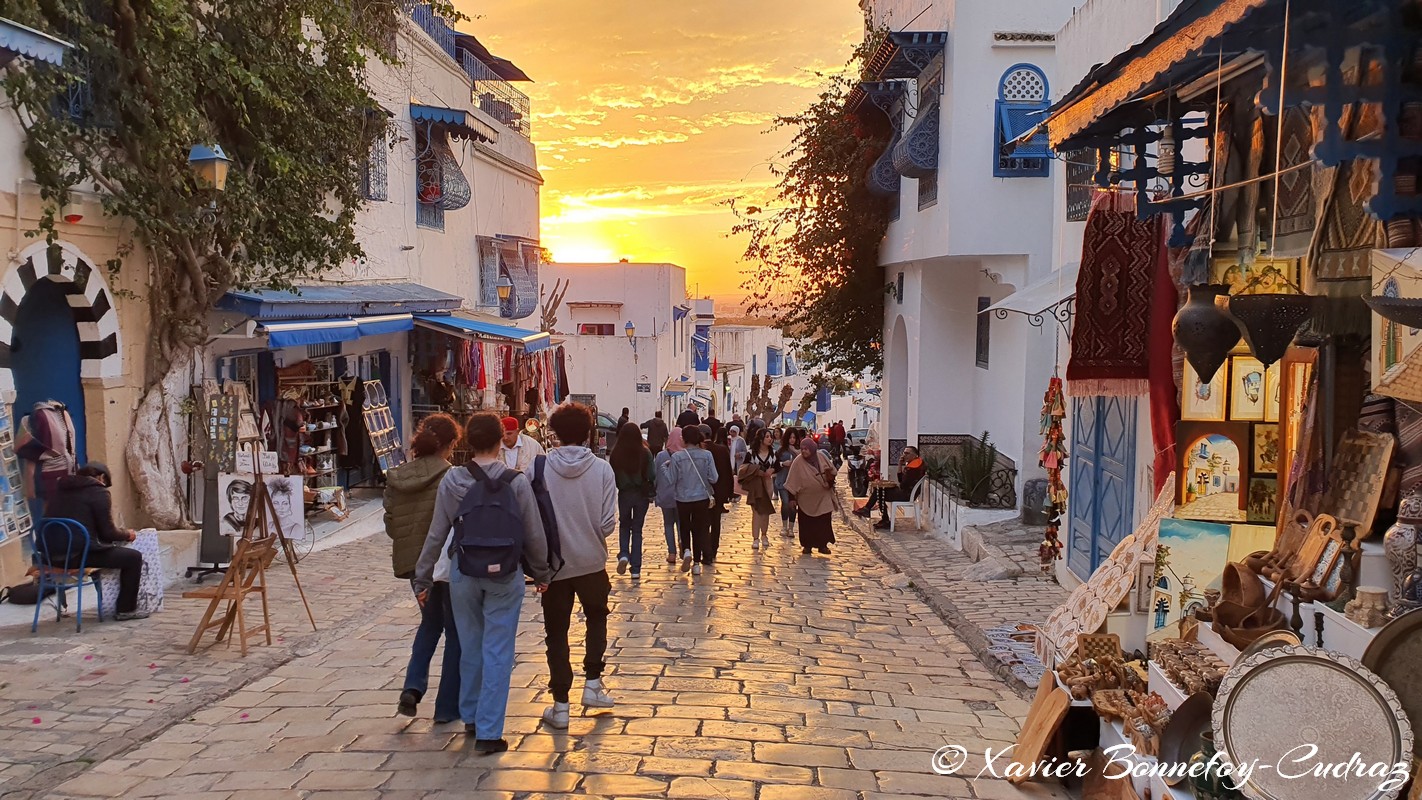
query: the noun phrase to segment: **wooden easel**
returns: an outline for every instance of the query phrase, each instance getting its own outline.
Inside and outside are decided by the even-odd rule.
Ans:
[[[246,656],[248,637],[264,633],[267,645],[272,644],[267,588],[266,571],[275,558],[278,546],[282,549],[313,628],[317,630],[315,620],[296,571],[296,560],[291,544],[282,533],[279,519],[259,470],[253,489],[252,503],[232,558],[218,585],[183,592],[184,599],[209,599],[209,604],[190,642],[188,653],[194,653],[204,634],[213,628],[218,628],[216,641],[227,639],[235,625],[240,642],[241,654]],[[246,624],[243,604],[249,594],[260,594],[262,603],[263,624],[249,628]],[[214,620],[220,604],[226,602],[226,610]]]

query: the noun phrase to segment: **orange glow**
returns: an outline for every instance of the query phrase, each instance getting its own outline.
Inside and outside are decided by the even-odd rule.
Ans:
[[[790,131],[767,131],[776,115],[797,113],[809,104],[825,82],[824,73],[839,69],[862,34],[862,19],[855,3],[793,0],[769,3],[734,0],[702,4],[648,3],[638,0],[580,3],[566,0],[456,0],[465,13],[479,18],[461,23],[496,54],[514,61],[537,82],[516,85],[533,100],[533,134],[545,183],[542,193],[542,242],[559,261],[675,262],[687,268],[689,289],[739,302],[744,240],[727,237],[734,220],[723,202],[738,197],[762,198],[773,183],[766,164],[787,146]]]

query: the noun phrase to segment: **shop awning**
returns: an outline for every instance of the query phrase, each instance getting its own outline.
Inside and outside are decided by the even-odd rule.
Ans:
[[[461,297],[412,283],[358,285],[354,284],[300,286],[290,290],[266,290],[262,289],[229,291],[215,304],[218,309],[237,313],[257,321],[278,320],[306,320],[318,318],[372,316],[400,314],[449,312],[462,307]]]
[[[479,338],[500,340],[510,343],[522,344],[527,352],[536,352],[551,346],[551,337],[548,333],[526,330],[467,313],[448,315],[415,314],[416,324],[463,338]]]
[[[414,326],[412,314],[395,314],[355,318],[347,317],[296,320],[269,321],[261,323],[259,331],[267,335],[269,347],[274,349],[355,340],[364,337],[412,330]]]
[[[694,387],[694,382],[684,377],[680,379],[669,378],[662,387],[662,394],[665,396],[683,396],[690,392]]]
[[[488,142],[496,142],[499,134],[488,124],[480,120],[468,111],[463,110],[412,103],[410,109],[412,121],[417,122],[439,123],[447,126],[451,134],[465,138],[478,139]]]
[[[1080,268],[1080,261],[1066,264],[1058,270],[993,304],[980,313],[995,312],[999,311],[1020,313],[1032,317],[1039,317],[1075,296],[1077,279]]]
[[[0,66],[3,66],[13,59],[21,56],[58,66],[62,64],[65,53],[72,45],[43,32],[4,18],[0,18]]]

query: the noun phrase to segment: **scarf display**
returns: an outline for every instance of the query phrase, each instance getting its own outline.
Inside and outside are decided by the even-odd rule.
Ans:
[[[1181,416],[1174,358],[1176,348],[1173,333],[1173,319],[1179,308],[1180,295],[1171,274],[1169,252],[1165,244],[1166,225],[1160,224],[1150,296],[1148,360],[1148,373],[1152,437],[1155,456],[1153,463],[1154,490],[1158,495],[1164,487],[1166,478],[1174,470],[1176,449],[1175,428]],[[1163,223],[1165,216],[1155,218]]]
[[[1071,356],[1066,373],[1068,393],[1075,397],[1091,396],[1128,397],[1146,395],[1150,390],[1151,316],[1154,278],[1159,270],[1164,244],[1162,217],[1156,216],[1144,221],[1138,220],[1132,197],[1113,192],[1101,192],[1094,201],[1086,225],[1080,271],[1076,289],[1076,315],[1071,340]]]

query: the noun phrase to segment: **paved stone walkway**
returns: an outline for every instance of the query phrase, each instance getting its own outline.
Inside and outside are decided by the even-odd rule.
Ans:
[[[957,637],[1012,689],[1029,701],[1037,686],[1031,669],[1021,669],[1003,646],[1000,632],[1024,623],[1040,625],[1069,594],[1054,580],[1041,574],[1036,556],[1040,533],[1009,521],[979,528],[977,538],[990,558],[981,562],[949,546],[946,541],[930,534],[909,530],[888,531],[872,529],[872,522],[849,515],[845,518],[869,543],[874,551],[910,579],[913,589],[951,625]]]
[[[1028,704],[996,678],[893,568],[881,561],[859,536],[845,527],[831,557],[802,555],[790,541],[776,537],[769,553],[750,552],[747,511],[739,507],[726,519],[721,563],[697,579],[657,562],[660,535],[649,537],[642,586],[615,576],[607,685],[620,701],[617,709],[575,719],[566,734],[541,729],[537,716],[548,700],[538,604],[531,594],[526,602],[506,732],[512,751],[492,757],[473,754],[461,726],[394,717],[394,704],[418,611],[408,598],[391,604],[383,537],[331,551],[368,578],[364,585],[337,577],[316,593],[354,593],[348,604],[384,609],[372,620],[331,627],[336,638],[306,641],[297,657],[284,661],[269,651],[237,663],[220,651],[188,659],[174,655],[177,640],[163,644],[165,688],[180,674],[206,679],[268,659],[269,673],[184,715],[185,719],[146,741],[136,726],[116,735],[120,757],[96,758],[92,769],[42,794],[46,797],[180,797],[189,799],[330,798],[401,800],[408,798],[707,798],[717,800],[861,800],[905,796],[949,798],[1066,797],[1058,787],[1037,784],[1020,790],[992,777],[976,778],[984,748],[1009,746]],[[934,750],[952,743],[972,752],[961,776],[936,776],[929,767]],[[110,691],[128,696],[127,683],[156,678],[129,665],[103,665]],[[648,530],[660,531],[655,511]]]

